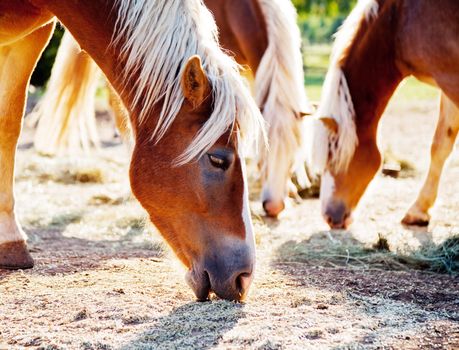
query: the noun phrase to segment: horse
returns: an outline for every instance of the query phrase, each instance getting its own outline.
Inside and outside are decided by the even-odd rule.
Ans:
[[[211,14],[200,0],[129,0],[77,2],[70,0],[12,0],[0,3],[0,67],[1,71],[0,132],[0,157],[2,173],[0,179],[0,267],[9,269],[32,268],[33,260],[27,249],[26,238],[15,215],[13,179],[16,146],[21,127],[27,88],[34,67],[53,31],[57,19],[61,21],[81,46],[98,64],[128,109],[135,141],[131,159],[129,175],[132,192],[146,210],[151,220],[187,269],[186,280],[199,300],[206,300],[211,292],[224,299],[243,300],[251,284],[255,263],[255,250],[245,170],[244,152],[263,132],[263,119],[239,73],[237,63],[218,46],[217,28]]]
[[[401,223],[408,225],[428,225],[430,218],[428,211],[435,201],[442,168],[453,147],[459,128],[459,42],[456,37],[459,30],[459,3],[454,0],[360,0],[336,36],[329,69],[324,83],[320,105],[314,120],[315,127],[311,158],[316,170],[322,173],[321,196],[322,214],[331,228],[347,228],[352,221],[351,216],[360,199],[381,165],[381,156],[376,143],[377,129],[382,113],[395,90],[404,78],[411,75],[440,89],[442,93],[440,115],[431,149],[431,159],[430,170],[418,198],[408,211]]]
[[[296,21],[296,10],[290,1],[276,0],[245,0],[236,2],[227,0],[205,0],[204,3],[213,14],[217,23],[221,45],[228,51],[243,68],[245,77],[254,74],[254,96],[268,127],[269,150],[263,146],[257,153],[262,185],[261,200],[267,216],[276,217],[285,207],[285,199],[294,188],[290,180],[295,169],[301,186],[307,187],[308,179],[301,171],[303,130],[301,117],[313,113],[304,89],[304,75],[301,48],[301,37]],[[90,72],[95,65],[88,56],[72,47],[69,43],[71,36],[66,33],[59,51],[48,88],[36,114],[41,116],[35,138],[35,148],[41,153],[48,154],[70,153],[87,150],[89,145],[98,145],[98,139],[89,123],[78,122],[79,118],[84,119],[90,117],[94,120],[94,113],[87,110],[94,107],[93,97],[95,92],[85,87],[97,82],[98,75]],[[121,110],[115,93],[109,92],[110,104],[115,107],[115,120],[121,131],[122,138],[127,142],[129,130],[125,124],[125,113]],[[80,126],[80,133],[76,127],[69,131],[70,121]],[[66,95],[61,93],[58,99],[55,95],[64,90],[71,91]],[[76,99],[72,95],[87,96],[87,98]],[[86,74],[82,74],[82,67],[86,67]],[[49,128],[57,131],[50,135]],[[68,52],[72,52],[73,58]]]

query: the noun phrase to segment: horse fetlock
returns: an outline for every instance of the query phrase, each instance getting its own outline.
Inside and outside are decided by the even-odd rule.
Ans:
[[[423,210],[414,204],[408,211],[405,216],[402,220],[402,224],[412,226],[428,226],[430,221],[430,215],[427,210]]]
[[[18,241],[27,239],[25,235],[15,217],[14,210],[6,210],[4,211],[0,210],[0,244],[11,241]]]

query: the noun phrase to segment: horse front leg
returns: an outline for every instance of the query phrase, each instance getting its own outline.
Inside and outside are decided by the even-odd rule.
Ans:
[[[430,168],[426,179],[417,199],[408,211],[402,221],[403,224],[409,225],[428,226],[430,219],[429,209],[434,205],[438,192],[439,183],[444,165],[454,146],[455,140],[459,130],[459,108],[442,92],[440,107],[440,113],[438,122],[431,149],[431,159]]]
[[[28,86],[32,72],[44,48],[49,40],[54,29],[54,20],[19,40],[0,47],[0,268],[10,269],[29,268],[33,267],[33,261],[27,249],[26,242],[26,236],[22,230],[15,216],[14,199],[14,168],[16,148],[21,128]]]

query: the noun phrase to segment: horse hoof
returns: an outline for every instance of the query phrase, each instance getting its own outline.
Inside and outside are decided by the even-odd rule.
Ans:
[[[429,225],[430,219],[428,215],[418,216],[412,215],[408,213],[405,216],[402,220],[402,224],[408,226],[415,226],[426,227]]]
[[[15,242],[11,242],[0,244],[0,269],[7,269],[11,270],[22,269],[28,269],[34,267],[34,262],[28,250],[26,243],[23,241],[17,241]]]

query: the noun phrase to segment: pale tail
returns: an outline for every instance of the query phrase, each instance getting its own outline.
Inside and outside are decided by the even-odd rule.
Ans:
[[[262,158],[260,162],[268,179],[268,183],[279,181],[284,182],[284,184],[273,184],[274,187],[285,187],[285,178],[300,158],[299,154],[303,137],[300,119],[302,113],[311,113],[312,109],[307,98],[304,88],[304,80],[303,61],[301,51],[301,35],[296,22],[297,16],[296,10],[290,0],[258,0],[266,22],[268,38],[268,46],[261,61],[255,77],[255,98],[268,125],[268,135],[270,147],[269,151],[259,153]],[[279,170],[288,172],[279,176]]]
[[[95,115],[95,94],[100,75],[98,67],[86,53],[82,52],[70,33],[66,32],[64,36],[56,58],[46,92],[41,101],[33,113],[32,120],[39,120],[34,140],[34,145],[38,152],[48,155],[56,155],[86,153],[93,147],[99,147],[99,139],[97,131]]]

